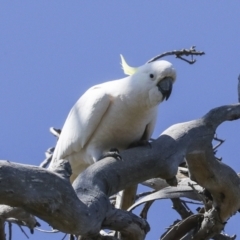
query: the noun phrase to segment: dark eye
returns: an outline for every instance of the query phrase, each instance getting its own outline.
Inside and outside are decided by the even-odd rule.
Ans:
[[[151,77],[149,78],[154,78],[154,75],[152,74],[148,75]]]

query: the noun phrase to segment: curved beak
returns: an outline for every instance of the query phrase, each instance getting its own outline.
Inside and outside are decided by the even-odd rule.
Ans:
[[[163,97],[163,101],[165,98],[167,101],[170,96],[172,91],[173,79],[174,78],[168,77],[167,77],[163,79],[157,84],[158,90],[162,93]]]

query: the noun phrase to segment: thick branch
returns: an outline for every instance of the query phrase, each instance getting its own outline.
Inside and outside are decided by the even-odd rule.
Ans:
[[[102,225],[111,229],[122,231],[126,235],[128,234],[138,236],[138,238],[131,238],[134,240],[143,239],[149,227],[145,220],[140,219],[133,214],[119,210],[115,210],[111,205],[106,195],[101,190],[101,185],[95,187],[78,189],[80,200],[79,200],[68,179],[64,178],[67,174],[62,173],[64,164],[68,170],[68,164],[62,160],[59,165],[59,174],[41,168],[7,162],[9,161],[0,161],[0,177],[2,180],[0,184],[0,202],[9,205],[22,208],[47,222],[53,227],[63,232],[86,236],[97,236],[102,226]],[[108,222],[108,219],[112,219],[111,226]]]
[[[187,155],[187,160],[191,177],[191,179],[195,181],[199,184],[205,188],[211,193],[213,200],[214,206],[218,211],[219,217],[222,224],[237,211],[240,207],[240,188],[239,190],[240,183],[240,179],[233,169],[221,162],[215,159],[211,146],[202,143],[198,148],[203,150],[195,151]]]
[[[148,230],[148,226],[145,221],[135,216],[120,210],[117,215],[109,202],[108,197],[127,187],[144,181],[154,177],[160,177],[164,179],[171,179],[176,175],[179,164],[183,162],[186,155],[198,149],[199,143],[204,142],[211,144],[217,126],[221,123],[227,120],[232,120],[240,118],[240,104],[221,107],[214,109],[200,119],[184,123],[177,124],[172,126],[162,133],[160,137],[151,144],[153,148],[143,147],[133,148],[121,152],[122,160],[118,160],[111,158],[106,158],[92,165],[79,175],[73,184],[76,194],[67,179],[68,173],[62,172],[65,167],[59,171],[51,172],[47,170],[36,167],[12,163],[5,161],[0,161],[0,203],[17,207],[21,207],[30,213],[43,219],[55,228],[68,233],[87,236],[96,235],[103,226],[116,230],[120,229],[123,232],[128,230],[121,219],[129,218],[132,228],[130,231],[133,235],[138,236],[139,229],[143,229],[143,237]],[[224,212],[223,218],[233,213],[234,208],[228,212]],[[110,215],[114,221],[109,225],[107,219]],[[221,175],[226,174],[224,169]]]

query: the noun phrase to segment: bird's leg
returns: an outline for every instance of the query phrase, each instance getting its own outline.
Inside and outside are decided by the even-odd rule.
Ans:
[[[117,160],[122,160],[122,158],[119,153],[119,150],[116,148],[112,148],[107,152],[103,153],[103,154],[99,160],[103,159],[107,157],[112,157],[116,159]]]

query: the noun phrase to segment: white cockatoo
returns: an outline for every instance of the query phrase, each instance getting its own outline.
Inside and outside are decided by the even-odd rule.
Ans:
[[[66,159],[71,163],[72,171],[71,182],[86,168],[100,159],[103,154],[113,148],[120,150],[126,149],[132,144],[136,143],[142,140],[149,140],[153,132],[156,121],[158,106],[164,99],[168,99],[171,93],[172,85],[176,78],[176,74],[175,70],[170,62],[162,60],[151,62],[137,68],[129,67],[122,56],[121,57],[123,70],[127,77],[117,80],[109,81],[92,87],[85,92],[76,103],[71,110],[65,122],[54,152],[50,166],[56,161],[60,159]]]

